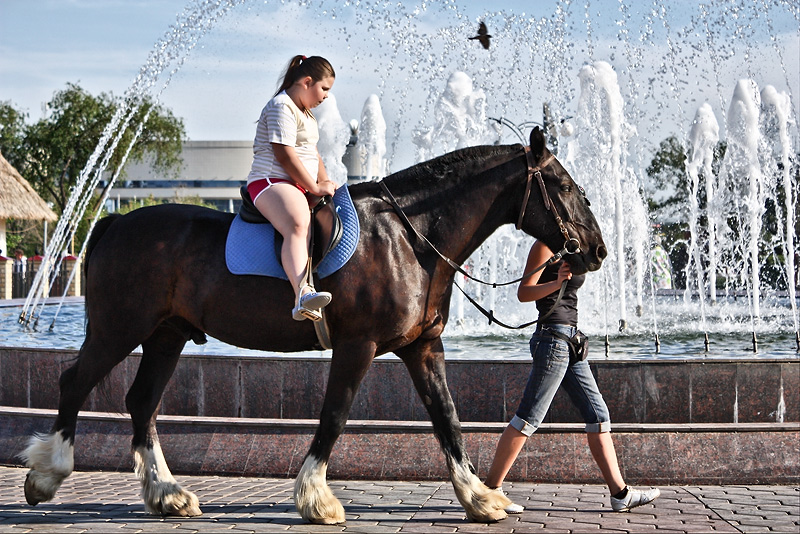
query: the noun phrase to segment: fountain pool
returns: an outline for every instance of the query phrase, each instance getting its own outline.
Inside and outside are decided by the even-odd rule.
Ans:
[[[660,351],[656,351],[650,332],[609,332],[607,352],[605,333],[587,329],[590,339],[590,359],[624,360],[739,359],[743,358],[774,359],[797,358],[793,336],[788,332],[779,328],[764,329],[758,335],[758,350],[753,352],[752,335],[746,325],[733,332],[732,324],[721,324],[716,327],[718,335],[711,334],[707,353],[702,337],[688,331],[663,332]],[[45,305],[37,330],[21,329],[18,324],[21,305],[0,307],[0,347],[40,347],[75,350],[80,348],[84,337],[84,305],[80,298],[64,304],[60,310],[56,326],[51,332],[49,326],[55,313],[56,304]],[[457,319],[454,315],[443,336],[447,360],[525,361],[530,358],[527,342],[532,329],[517,331],[502,331],[468,318]],[[279,354],[236,347],[210,337],[206,345],[187,343],[183,354],[246,356],[275,356]],[[330,351],[311,351],[307,352],[280,354],[287,358],[330,358]],[[684,309],[684,320],[692,320],[692,309]],[[661,300],[683,302],[673,296],[663,296]]]

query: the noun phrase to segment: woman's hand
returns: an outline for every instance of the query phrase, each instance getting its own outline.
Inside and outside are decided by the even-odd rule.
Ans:
[[[571,279],[572,275],[569,264],[565,261],[561,260],[561,264],[560,264],[558,273],[557,278],[559,285],[566,281]]]
[[[539,300],[559,290],[564,281],[571,279],[572,274],[568,263],[562,260],[559,266],[557,278],[548,282],[540,283],[540,278],[543,271],[541,270],[537,271],[530,276],[521,281],[517,293],[518,299],[522,302],[530,302]],[[534,243],[529,252],[524,273],[530,273],[553,257],[553,253],[542,242],[537,240]]]

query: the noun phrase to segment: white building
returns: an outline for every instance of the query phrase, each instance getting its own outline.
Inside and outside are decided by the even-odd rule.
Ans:
[[[253,155],[253,141],[184,141],[182,149],[183,166],[177,175],[156,174],[149,162],[127,162],[125,172],[113,187],[107,201],[108,211],[113,212],[132,202],[140,201],[150,198],[170,200],[183,197],[197,197],[220,210],[233,213],[237,212],[241,204],[240,187],[245,184],[251,167]],[[345,155],[341,158],[347,170],[347,178],[350,182],[382,178],[385,174],[385,158],[371,158],[367,165],[366,149],[362,148],[357,130],[352,133]],[[97,194],[101,194],[106,182],[101,182]]]
[[[158,199],[171,199],[183,197],[197,197],[223,211],[236,212],[241,204],[240,186],[244,184],[250,171],[253,155],[253,141],[184,141],[182,151],[183,166],[177,176],[167,176],[155,174],[148,162],[130,162],[126,164],[124,178],[117,182],[109,195],[110,211],[115,211],[127,203],[152,197]]]

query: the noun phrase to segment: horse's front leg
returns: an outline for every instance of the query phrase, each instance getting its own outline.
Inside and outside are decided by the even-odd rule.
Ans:
[[[446,382],[443,346],[440,337],[428,340],[422,339],[396,352],[406,365],[417,390],[431,418],[436,436],[440,442],[447,464],[456,495],[466,512],[470,520],[477,522],[495,522],[508,517],[504,509],[511,501],[500,492],[494,491],[485,486],[476,475],[474,468],[467,455],[462,437],[460,422]]]
[[[314,439],[296,480],[294,492],[295,507],[303,519],[312,523],[327,524],[336,524],[345,522],[344,508],[331,491],[326,480],[327,465],[334,445],[344,429],[355,394],[375,354],[375,344],[371,342],[353,342],[339,345],[334,348],[326,392],[319,423]]]

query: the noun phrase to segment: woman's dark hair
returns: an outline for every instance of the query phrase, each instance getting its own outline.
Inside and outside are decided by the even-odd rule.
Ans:
[[[328,60],[319,56],[306,57],[301,55],[296,55],[290,61],[283,74],[282,82],[275,94],[276,95],[292,86],[296,81],[309,75],[314,83],[315,83],[329,76],[335,78],[335,72]]]

